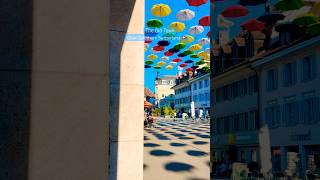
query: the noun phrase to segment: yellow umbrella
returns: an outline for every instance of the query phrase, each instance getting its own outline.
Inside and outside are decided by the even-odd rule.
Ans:
[[[189,50],[193,51],[197,51],[202,49],[202,46],[198,44],[195,44],[191,46],[190,45]]]
[[[182,38],[180,40],[181,43],[186,43],[184,44],[190,43],[194,41],[194,37],[190,35],[184,35],[186,36],[182,36]]]
[[[151,12],[154,16],[162,18],[163,17],[164,17],[168,16],[171,12],[171,10],[169,6],[165,4],[155,4],[157,5],[153,5],[152,9],[151,7]]]
[[[203,59],[210,59],[210,55],[207,53],[203,51],[202,51],[198,53],[198,57],[199,56]]]
[[[168,65],[168,67],[167,65],[165,69],[169,70],[173,68],[173,66],[172,65]]]
[[[174,29],[176,32],[180,32],[184,30],[185,28],[185,24],[181,22],[172,22],[169,26],[170,29]]]
[[[167,63],[163,62],[165,61],[161,61],[157,63],[157,66],[161,67],[162,66]]]
[[[154,60],[158,58],[158,56],[154,54],[152,54],[146,57],[150,60]]]

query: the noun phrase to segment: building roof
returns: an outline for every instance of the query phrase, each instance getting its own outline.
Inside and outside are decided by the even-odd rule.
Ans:
[[[155,98],[155,96],[151,91],[151,90],[145,87],[144,88],[144,97],[148,97]]]

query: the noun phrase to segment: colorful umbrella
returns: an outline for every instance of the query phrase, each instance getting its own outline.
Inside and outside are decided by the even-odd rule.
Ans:
[[[265,4],[268,0],[240,0],[238,4],[245,6],[256,6],[261,4]]]
[[[180,51],[180,49],[171,48],[170,50],[169,48],[169,52],[174,53],[176,53]]]
[[[146,57],[150,60],[154,60],[158,58],[158,56],[154,54],[150,54],[150,55]]]
[[[189,65],[187,63],[183,63],[178,66],[183,67],[185,67]]]
[[[194,6],[198,7],[199,6],[207,3],[207,0],[187,0],[187,2],[189,5],[190,6]]]
[[[195,44],[189,47],[190,52],[191,51],[197,51],[202,49],[202,46],[199,44]]]
[[[177,62],[170,62],[171,66],[172,64],[173,66],[177,64]]]
[[[159,59],[163,61],[168,61],[169,59],[169,57],[164,56]]]
[[[183,54],[188,55],[193,54],[193,51],[189,50],[185,50],[183,53]],[[201,49],[201,48],[200,47],[200,49]]]
[[[165,69],[169,70],[173,68],[173,66],[171,65],[167,65]]]
[[[234,5],[236,6],[231,6],[224,9],[221,14],[223,17],[234,18],[245,16],[248,14],[248,9],[245,7],[241,5]]]
[[[206,53],[210,54],[210,48],[206,48],[205,50],[205,54]]]
[[[145,62],[146,65],[150,65],[154,64],[154,62],[150,60],[149,60]]]
[[[164,61],[161,61],[157,63],[157,66],[160,67],[166,64]]]
[[[158,66],[154,66],[154,69],[160,69],[162,68]]]
[[[196,62],[196,65],[202,65],[207,63],[203,60],[199,60],[201,61]]]
[[[198,44],[202,46],[204,46],[210,43],[210,40],[207,38],[202,38],[198,40]]]
[[[171,56],[175,53],[168,51],[167,51],[163,54],[166,56]]]
[[[187,46],[183,43],[177,43],[174,47],[174,49],[179,49],[179,50],[184,48]]]
[[[204,51],[202,51],[198,53],[198,56],[202,58],[203,59],[210,59],[210,55]]]
[[[149,44],[150,42],[151,44],[152,40],[150,37],[145,37],[145,41],[144,42]]]
[[[181,62],[183,60],[180,58],[176,58],[171,61],[175,62]]]
[[[264,23],[255,19],[251,19],[241,24],[241,27],[246,30],[251,31],[261,31],[263,30],[265,26]]]
[[[168,41],[163,41],[165,40],[161,41],[157,41],[159,42],[157,44],[160,46],[166,46],[170,45],[170,42]]]
[[[189,34],[194,35],[201,34],[204,30],[205,29],[201,26],[192,26],[189,30]]]
[[[144,68],[151,68],[151,66],[149,65],[145,65]]]
[[[299,9],[304,6],[304,4],[303,0],[282,0],[278,1],[274,6],[276,7],[276,9],[283,11],[295,10]]]
[[[187,68],[186,71],[188,72],[193,71],[193,68]]]
[[[185,24],[181,22],[172,22],[169,26],[170,29],[174,29],[176,32],[180,32],[184,30],[185,28]]]
[[[210,37],[210,31],[205,35],[208,37]]]
[[[311,14],[305,14],[307,15],[300,16],[295,18],[292,22],[294,24],[302,26],[306,26],[305,27],[310,25],[319,22],[319,17],[316,16]]]
[[[161,21],[157,19],[152,19],[148,21],[147,24],[148,27],[157,28],[159,28],[163,26],[163,25],[162,21]]]
[[[163,39],[166,40],[173,40],[175,37],[175,33],[169,32],[170,33],[166,33],[163,35]]]
[[[199,21],[199,25],[204,26],[210,26],[210,16],[206,16],[202,17]]]
[[[179,57],[183,57],[187,56],[187,55],[183,53],[179,53],[178,56]]]
[[[154,51],[160,51],[164,50],[164,47],[162,46],[157,45],[152,48]]]
[[[265,23],[266,24],[275,24],[277,21],[282,20],[286,17],[283,14],[279,13],[268,13],[266,14],[265,14],[261,16],[256,20],[258,20]]]
[[[187,21],[192,19],[193,17],[194,19],[195,13],[189,9],[182,9],[184,10],[180,10],[176,15],[177,20],[183,21]]]
[[[195,62],[192,60],[188,60],[183,63],[185,63],[189,64]]]
[[[192,58],[198,58],[200,57],[196,54],[193,54],[189,56]]]
[[[319,22],[308,26],[307,30],[306,31],[307,34],[314,35],[320,35],[320,23]]]
[[[151,11],[152,15],[153,15],[157,17],[161,17],[160,18],[168,16],[171,12],[171,10],[169,6],[165,4],[155,4],[157,5],[153,5],[153,8],[152,6]]]
[[[194,37],[189,35],[184,35],[186,36],[182,36],[182,38],[180,40],[181,43],[186,43],[184,44],[190,43],[194,41]]]
[[[191,68],[195,70],[196,69],[200,67],[197,65],[193,65]]]

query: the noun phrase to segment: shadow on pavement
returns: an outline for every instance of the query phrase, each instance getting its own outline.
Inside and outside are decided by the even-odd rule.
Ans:
[[[165,169],[169,171],[180,172],[186,171],[190,171],[195,168],[194,167],[194,166],[184,163],[176,162],[169,162],[171,163],[167,163],[165,166]]]
[[[175,153],[169,152],[171,151],[161,150],[152,150],[154,151],[150,151],[150,154],[154,156],[170,156],[174,154]]]
[[[204,156],[209,155],[207,153],[202,151],[188,150],[186,153],[191,156]]]

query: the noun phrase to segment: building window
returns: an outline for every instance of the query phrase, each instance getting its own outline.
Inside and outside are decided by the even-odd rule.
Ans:
[[[269,127],[273,128],[279,126],[281,121],[280,120],[281,116],[280,118],[280,106],[276,105],[272,106],[271,106],[265,109],[265,119],[266,123],[270,126]]]
[[[204,84],[205,82],[205,87],[208,87],[209,85],[209,80],[207,79],[205,79]]]
[[[166,80],[162,80],[162,84],[165,85],[166,85],[167,81],[166,83]]]
[[[320,109],[319,97],[313,97],[305,99],[301,102],[301,108],[300,113],[301,111],[301,117],[300,122],[303,123],[315,123],[320,121],[319,109]]]
[[[202,100],[202,94],[199,94],[198,97],[198,101],[201,102]]]
[[[203,89],[202,88],[203,84],[202,86],[202,81],[199,81],[199,89]]]
[[[209,101],[210,100],[209,93],[205,93],[205,101]]]
[[[170,85],[173,85],[174,84],[173,80],[170,80]]]
[[[193,95],[193,98],[194,102],[197,102],[197,95]]]
[[[195,82],[193,85],[193,90],[197,90],[197,84]]]
[[[277,89],[278,85],[278,74],[277,69],[270,69],[272,70],[268,70],[267,73],[267,79],[266,86],[268,91],[271,91]]]
[[[297,102],[289,102],[283,105],[283,114],[282,121],[283,119],[283,124],[287,126],[292,126],[297,124],[299,120],[299,107]]]
[[[292,62],[292,63],[285,64],[283,67],[283,82],[285,87],[287,87],[293,85],[297,82],[297,67],[296,62]]]
[[[248,94],[251,95],[256,92],[257,92],[258,88],[257,80],[257,76],[255,75],[248,78]]]
[[[308,81],[314,79],[316,75],[316,71],[317,67],[316,60],[314,56],[307,56],[303,58],[302,63],[302,81]]]

